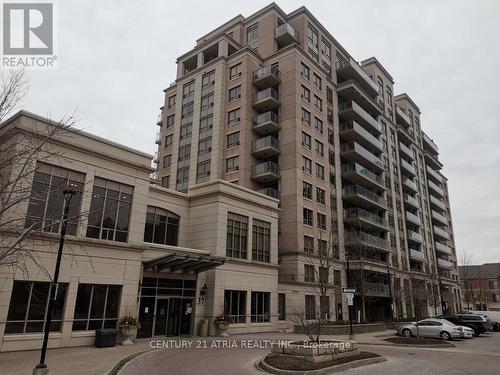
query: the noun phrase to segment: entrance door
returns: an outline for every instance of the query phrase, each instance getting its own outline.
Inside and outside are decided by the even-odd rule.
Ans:
[[[141,324],[141,327],[138,332],[137,335],[138,338],[151,337],[153,332],[154,315],[155,303],[155,297],[141,297],[140,302],[139,320]]]
[[[181,308],[181,298],[170,298],[170,302],[168,314],[166,336],[175,336],[179,335],[180,324]]]
[[[190,335],[191,333],[191,326],[193,307],[193,302],[194,301],[185,299],[183,300],[182,301],[182,305],[180,323],[180,335]]]
[[[155,336],[165,335],[166,331],[169,303],[169,299],[162,299],[158,298],[157,301],[155,320],[155,324],[154,333]]]

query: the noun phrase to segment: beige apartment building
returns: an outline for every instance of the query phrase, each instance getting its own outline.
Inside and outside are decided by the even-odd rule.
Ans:
[[[182,192],[199,183],[221,179],[279,199],[278,282],[280,319],[288,320],[297,312],[305,310],[312,317],[320,302],[311,290],[318,267],[317,254],[326,246],[333,248],[338,259],[338,267],[329,273],[335,284],[330,297],[320,303],[326,306],[332,320],[347,319],[347,306],[339,288],[348,284],[357,288],[355,303],[356,318],[364,320],[381,320],[393,317],[428,316],[461,310],[460,291],[446,177],[442,176],[437,146],[421,129],[419,108],[407,94],[394,95],[394,79],[375,57],[358,63],[305,7],[287,14],[273,3],[248,17],[238,16],[198,39],[194,48],[177,59],[177,77],[165,91],[165,99],[158,121],[157,181],[162,186]],[[227,249],[227,258],[249,260],[248,255]],[[351,272],[347,276],[346,267],[349,257]]]

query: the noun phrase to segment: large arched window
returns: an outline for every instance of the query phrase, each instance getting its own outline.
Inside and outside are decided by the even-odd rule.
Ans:
[[[145,225],[144,238],[144,242],[170,245],[177,246],[178,238],[179,220],[179,216],[167,210],[152,206],[148,206]]]

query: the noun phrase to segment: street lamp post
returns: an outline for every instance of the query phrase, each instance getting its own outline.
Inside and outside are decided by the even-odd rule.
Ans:
[[[352,310],[353,306],[350,304],[348,304],[349,320],[350,329],[350,333],[349,338],[352,339],[353,339],[354,335],[353,331],[352,318]],[[346,252],[345,254],[347,265],[347,285],[349,289],[350,287],[350,266],[349,259],[350,253]]]
[[[58,281],[63,250],[65,240],[66,228],[69,212],[69,206],[72,196],[76,194],[76,192],[66,188],[63,192],[65,205],[64,204],[63,219],[61,225],[60,239],[54,274],[53,281],[49,289],[49,303],[47,312],[47,316],[44,328],[44,335],[40,358],[40,363],[36,365],[33,371],[33,375],[40,375],[49,373],[45,361],[49,335],[55,301],[58,289]]]
[[[393,300],[391,282],[391,276],[389,263],[389,259],[387,259],[387,268],[389,292],[390,306],[390,320],[393,321],[394,319]]]

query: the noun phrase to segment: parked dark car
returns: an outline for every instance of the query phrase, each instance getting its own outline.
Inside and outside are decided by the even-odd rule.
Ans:
[[[484,318],[478,315],[468,314],[461,314],[457,315],[442,315],[438,316],[438,318],[447,320],[452,323],[456,325],[468,327],[474,330],[474,335],[477,336],[487,331],[487,329]]]

